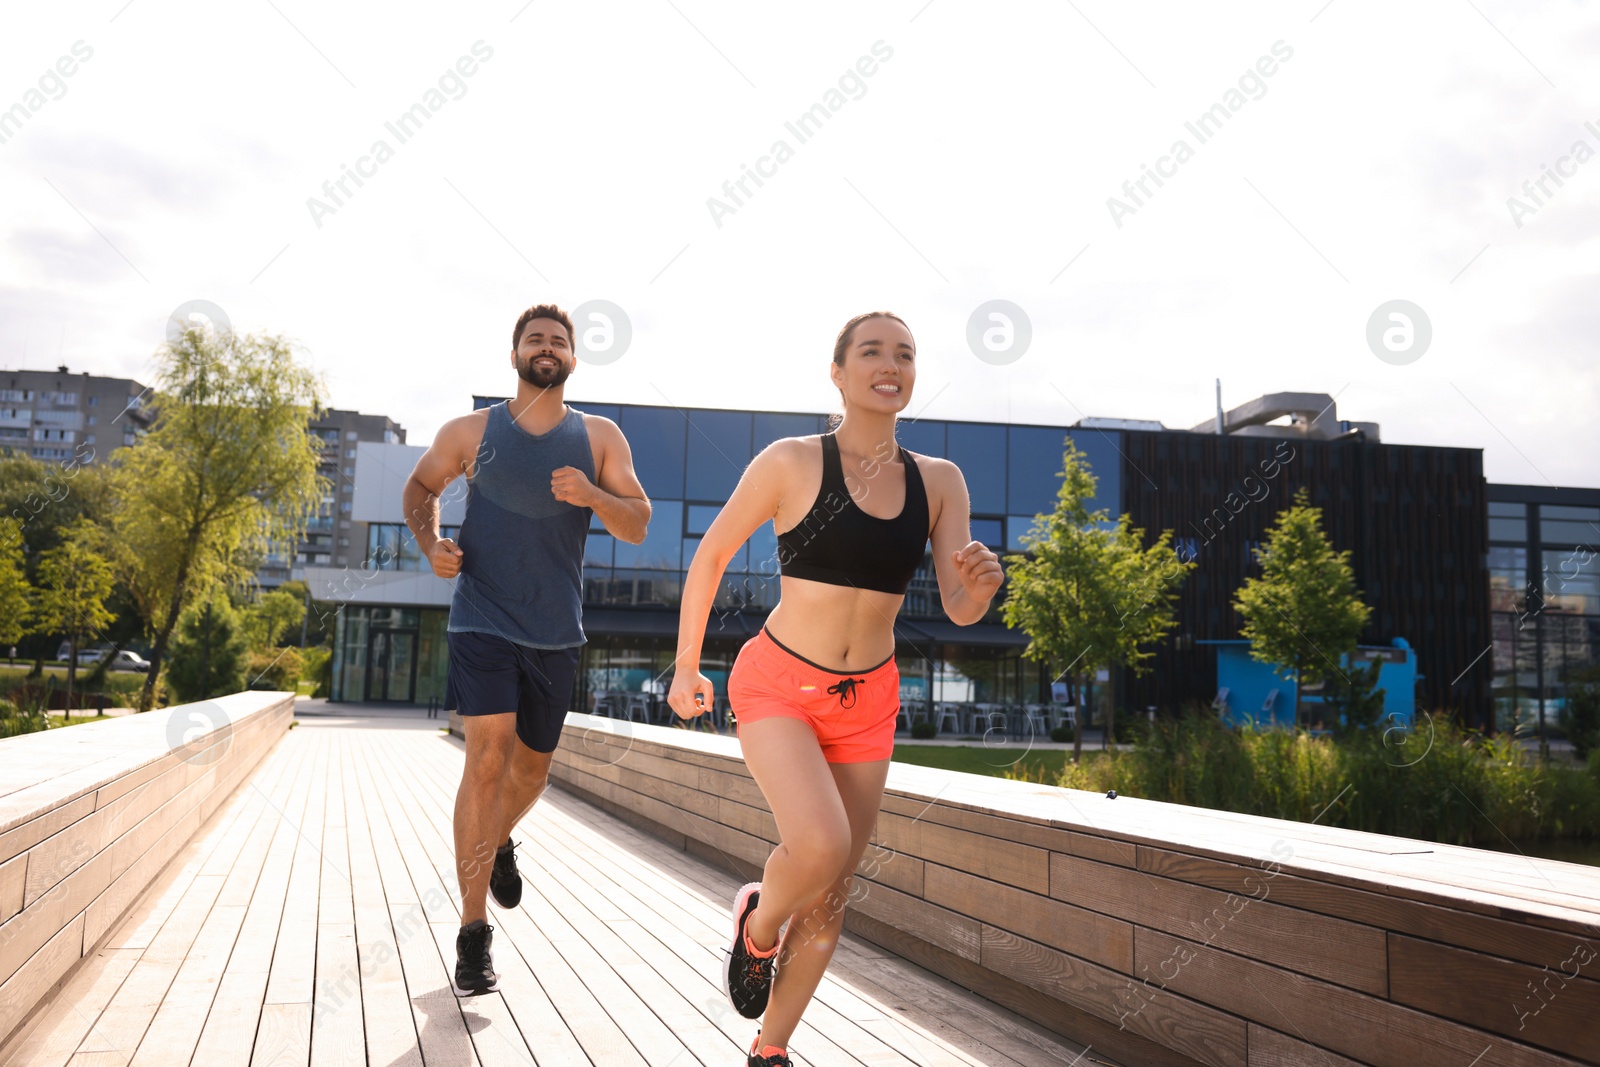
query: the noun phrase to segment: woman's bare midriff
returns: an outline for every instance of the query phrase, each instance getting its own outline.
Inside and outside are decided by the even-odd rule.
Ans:
[[[843,671],[860,671],[879,665],[895,653],[893,622],[904,596],[872,590],[857,589],[785,576],[780,581],[780,601],[769,616],[765,628],[780,644],[821,667]]]

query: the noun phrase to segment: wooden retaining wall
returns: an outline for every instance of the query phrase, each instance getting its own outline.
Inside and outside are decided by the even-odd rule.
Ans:
[[[0,1047],[55,990],[82,958],[94,952],[114,924],[286,732],[293,715],[294,694],[283,692],[248,692],[208,701],[0,740]]]
[[[852,931],[1112,1058],[1143,1067],[1351,1067],[1564,1067],[1600,1063],[1600,869],[1430,843],[895,764],[874,842],[861,865],[846,922]],[[775,825],[731,738],[571,714],[551,775],[557,784],[687,850],[755,877],[776,840]]]

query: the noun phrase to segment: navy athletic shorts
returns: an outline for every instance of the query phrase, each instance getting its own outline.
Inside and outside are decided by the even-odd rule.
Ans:
[[[530,748],[543,754],[555,751],[572,697],[581,648],[535,649],[492,634],[476,632],[448,632],[449,662],[445,708],[466,716],[516,712],[516,736]]]

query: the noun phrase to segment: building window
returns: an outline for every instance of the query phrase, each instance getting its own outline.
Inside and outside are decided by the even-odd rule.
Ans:
[[[340,509],[341,513],[346,514],[350,513],[351,509],[351,501],[343,501],[340,505]]]
[[[430,569],[421,556],[414,538],[406,525],[397,523],[373,523],[368,525],[368,538],[365,568],[373,570],[418,572]],[[454,539],[459,535],[459,526],[441,526],[441,536]]]
[[[971,424],[950,424],[947,428],[947,456],[966,472],[971,508],[981,512],[1000,513],[1006,511],[1006,426]]]
[[[345,454],[345,458],[350,459],[355,458],[356,454],[356,449],[350,448],[352,449],[346,449]]]
[[[973,539],[988,547],[1003,550],[1005,545],[1003,533],[1003,523],[1001,517],[987,516],[972,516],[970,520],[970,532]]]
[[[355,473],[355,470],[353,466],[347,466],[342,469],[345,477],[353,477]]]
[[[347,431],[345,436],[347,441],[355,441],[359,439],[357,431]]]
[[[97,425],[97,415],[89,415],[87,421],[88,425],[92,426]],[[92,400],[95,398],[91,398],[91,402]]]
[[[1600,555],[1581,549],[1553,549],[1542,552],[1542,606],[1545,610],[1571,614],[1600,615]]]
[[[1489,548],[1488,565],[1490,589],[1490,610],[1497,612],[1514,612],[1522,610],[1520,603],[1527,585],[1528,552],[1526,547],[1497,546]]]
[[[87,398],[87,405],[90,407],[94,407],[98,406],[98,397],[92,395]]]
[[[1600,546],[1600,508],[1550,505],[1542,505],[1540,509],[1540,540],[1546,544],[1558,544]]]
[[[752,415],[744,412],[712,411],[695,411],[688,414],[690,428],[687,437],[686,480],[685,491],[688,496],[708,500],[727,500],[752,456]]]
[[[1519,503],[1490,501],[1488,505],[1488,536],[1491,541],[1500,541],[1526,543],[1528,536],[1528,530],[1526,518],[1526,505]]]
[[[685,473],[685,451],[688,429],[685,415],[676,410],[631,407],[623,414],[622,427],[632,449],[636,472],[647,493],[653,498],[682,498]]]

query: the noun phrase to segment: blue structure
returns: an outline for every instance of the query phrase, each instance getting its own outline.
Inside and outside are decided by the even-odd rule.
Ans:
[[[1222,720],[1230,725],[1294,726],[1296,683],[1278,676],[1273,665],[1252,659],[1248,639],[1199,641],[1195,644],[1216,646],[1218,687],[1216,706]],[[1353,656],[1342,657],[1341,667],[1364,667],[1375,660],[1381,663],[1378,684],[1384,695],[1384,719],[1392,724],[1410,726],[1414,717],[1417,668],[1415,652],[1404,638],[1396,637],[1389,646],[1359,646]],[[1320,692],[1308,689],[1304,701],[1308,710],[1321,702]]]

